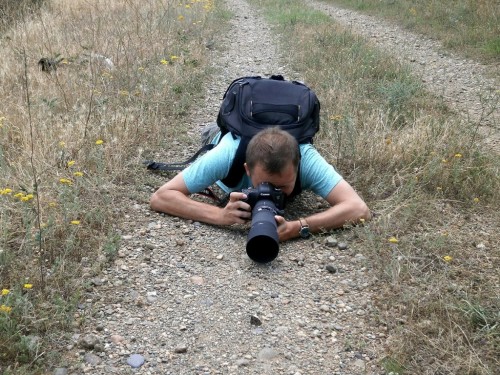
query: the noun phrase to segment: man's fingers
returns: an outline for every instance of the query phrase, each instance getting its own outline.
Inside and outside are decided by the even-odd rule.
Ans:
[[[279,226],[284,224],[285,222],[285,218],[281,216],[277,215],[275,215],[275,219],[278,225]]]
[[[232,192],[230,195],[230,201],[233,202],[240,201],[247,198],[246,194],[245,194],[241,192]]]

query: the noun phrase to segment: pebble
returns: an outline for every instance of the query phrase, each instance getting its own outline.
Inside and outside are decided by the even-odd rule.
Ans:
[[[251,316],[250,317],[250,324],[255,326],[259,326],[263,323],[262,322],[257,316],[253,315]]]
[[[250,363],[251,362],[247,359],[240,359],[236,361],[236,365],[239,367],[241,367],[248,366]]]
[[[94,366],[100,363],[101,361],[101,360],[98,356],[93,353],[85,353],[84,358],[84,362]]]
[[[145,358],[142,355],[138,354],[133,354],[128,357],[127,362],[132,368],[137,368],[141,367],[144,363],[145,362]]]
[[[348,247],[347,243],[343,242],[339,242],[337,246],[339,250],[346,250]]]
[[[202,285],[204,284],[204,280],[203,277],[199,276],[192,276],[190,279],[193,284],[198,285]]]
[[[80,337],[79,345],[81,348],[89,350],[94,349],[95,345],[99,344],[98,343],[98,339],[97,336],[90,334],[88,335],[86,335],[81,338]]]
[[[325,245],[329,247],[333,247],[337,246],[338,242],[334,237],[330,236],[328,237],[327,237],[325,241]]]
[[[326,270],[331,273],[334,274],[337,272],[337,268],[333,265],[331,264],[327,264],[325,267]]]
[[[185,345],[179,345],[181,346],[177,346],[174,350],[174,352],[180,354],[187,353],[188,349],[189,348]]]
[[[257,358],[262,361],[269,361],[274,359],[278,356],[278,352],[274,349],[269,347],[265,347],[258,353]]]
[[[68,369],[66,368],[56,368],[53,373],[53,375],[67,375],[68,373]]]
[[[124,337],[119,335],[114,334],[116,335],[111,335],[110,338],[111,342],[115,343],[113,344],[118,344],[124,341]]]

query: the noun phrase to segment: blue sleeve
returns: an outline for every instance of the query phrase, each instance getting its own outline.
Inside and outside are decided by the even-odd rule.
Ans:
[[[184,181],[188,190],[191,194],[199,192],[212,185],[227,175],[233,160],[239,141],[234,139],[229,132],[222,139],[217,146],[205,154],[185,169],[182,173]]]
[[[304,190],[311,190],[316,194],[324,198],[326,198],[330,192],[343,178],[335,169],[332,165],[327,162],[311,144],[300,144],[301,154],[300,175],[301,181],[301,185]]]

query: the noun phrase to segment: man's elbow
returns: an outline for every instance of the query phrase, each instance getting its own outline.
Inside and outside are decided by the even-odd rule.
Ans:
[[[151,210],[155,211],[160,212],[164,211],[162,202],[165,201],[159,196],[158,191],[154,193],[153,193],[150,199],[150,206]]]

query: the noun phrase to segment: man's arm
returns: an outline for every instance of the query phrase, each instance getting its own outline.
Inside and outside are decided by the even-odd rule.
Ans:
[[[368,220],[372,217],[369,208],[348,182],[342,180],[332,189],[326,198],[331,207],[324,211],[305,218],[311,232],[315,233],[323,230],[327,230],[341,227],[348,223],[359,223],[361,219]],[[301,225],[299,220],[288,222],[281,216],[277,216],[279,236],[281,241],[299,237],[299,232]]]
[[[182,171],[172,179],[159,188],[152,196],[150,201],[150,205],[153,210],[166,213],[171,215],[215,225],[228,225],[245,223],[251,217],[250,206],[240,200],[246,198],[245,194],[238,192],[231,193],[229,201],[226,206],[222,208],[206,203],[195,201],[189,197],[189,192],[183,178]]]

